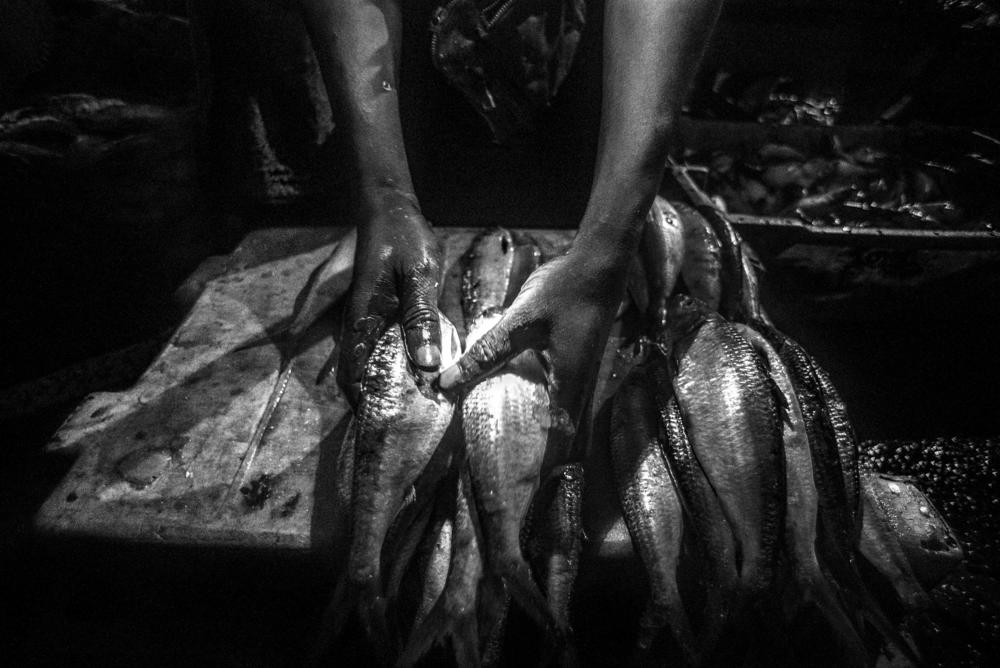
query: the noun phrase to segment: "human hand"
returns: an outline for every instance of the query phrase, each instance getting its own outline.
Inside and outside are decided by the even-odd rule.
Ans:
[[[591,390],[617,308],[624,294],[626,279],[625,265],[618,266],[599,254],[574,248],[567,253],[543,265],[530,275],[518,295],[496,325],[473,344],[455,365],[443,371],[439,378],[440,389],[455,392],[462,391],[481,379],[502,368],[504,364],[525,350],[532,349],[539,352],[545,364],[552,404],[565,412],[571,424],[575,426]]]
[[[386,195],[370,196],[361,208],[362,221],[359,225],[353,278],[345,315],[336,379],[353,407],[357,405],[364,368],[378,338],[385,331],[387,323],[397,320],[402,323],[408,355],[417,369],[428,372],[436,371],[440,363],[441,337],[437,306],[440,288],[440,245],[430,226],[421,214],[414,197],[395,192]]]

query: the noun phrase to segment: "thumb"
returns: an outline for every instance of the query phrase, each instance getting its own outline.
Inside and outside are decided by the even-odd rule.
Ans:
[[[471,348],[460,358],[456,364],[443,371],[439,378],[439,385],[442,390],[459,390],[482,379],[500,368],[521,351],[511,343],[511,319],[508,314],[473,344]]]
[[[437,306],[437,285],[433,278],[429,276],[412,278],[402,294],[401,305],[402,322],[408,355],[413,363],[418,367],[425,370],[437,370],[440,364],[441,350],[441,331],[439,313]]]

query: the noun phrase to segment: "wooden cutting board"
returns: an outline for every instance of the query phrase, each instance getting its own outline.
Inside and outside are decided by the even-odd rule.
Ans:
[[[348,229],[259,230],[246,239],[224,265],[223,273],[208,281],[191,311],[156,359],[129,391],[91,394],[55,434],[49,449],[76,455],[72,468],[38,512],[35,525],[42,533],[121,539],[132,541],[310,550],[330,545],[340,534],[331,492],[333,467],[348,421],[349,407],[331,378],[316,382],[318,372],[335,349],[338,306],[307,332],[305,350],[295,358],[288,372],[279,378],[279,349],[272,343],[246,347],[291,314],[293,303],[312,270],[335,250]],[[459,300],[460,260],[478,230],[470,228],[439,229],[445,252],[445,277],[441,306],[460,330],[464,331]],[[546,257],[567,247],[572,231],[532,231]],[[277,399],[268,418],[268,401]]]

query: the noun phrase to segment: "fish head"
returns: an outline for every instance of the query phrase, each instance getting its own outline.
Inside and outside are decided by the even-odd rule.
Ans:
[[[502,228],[492,228],[483,231],[476,237],[463,259],[464,266],[462,280],[462,308],[468,323],[487,313],[502,309],[506,298],[514,257],[514,241],[510,232]]]
[[[541,264],[541,252],[534,243],[517,240],[509,230],[497,227],[485,230],[476,237],[463,259],[464,266],[462,278],[462,307],[466,322],[470,323],[483,316],[498,313],[511,303],[528,275]]]
[[[712,317],[714,313],[708,305],[701,300],[686,294],[677,294],[669,300],[666,307],[666,316],[654,339],[655,343],[662,349],[672,349],[679,343],[688,338],[707,320]]]

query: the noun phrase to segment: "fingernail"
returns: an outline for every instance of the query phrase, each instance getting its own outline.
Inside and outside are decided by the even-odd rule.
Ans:
[[[453,365],[440,374],[439,379],[439,385],[443,391],[451,389],[458,384],[461,378],[461,371],[458,365]]]
[[[428,343],[417,348],[414,354],[414,361],[417,366],[427,369],[436,369],[440,363],[440,352],[437,346]]]

